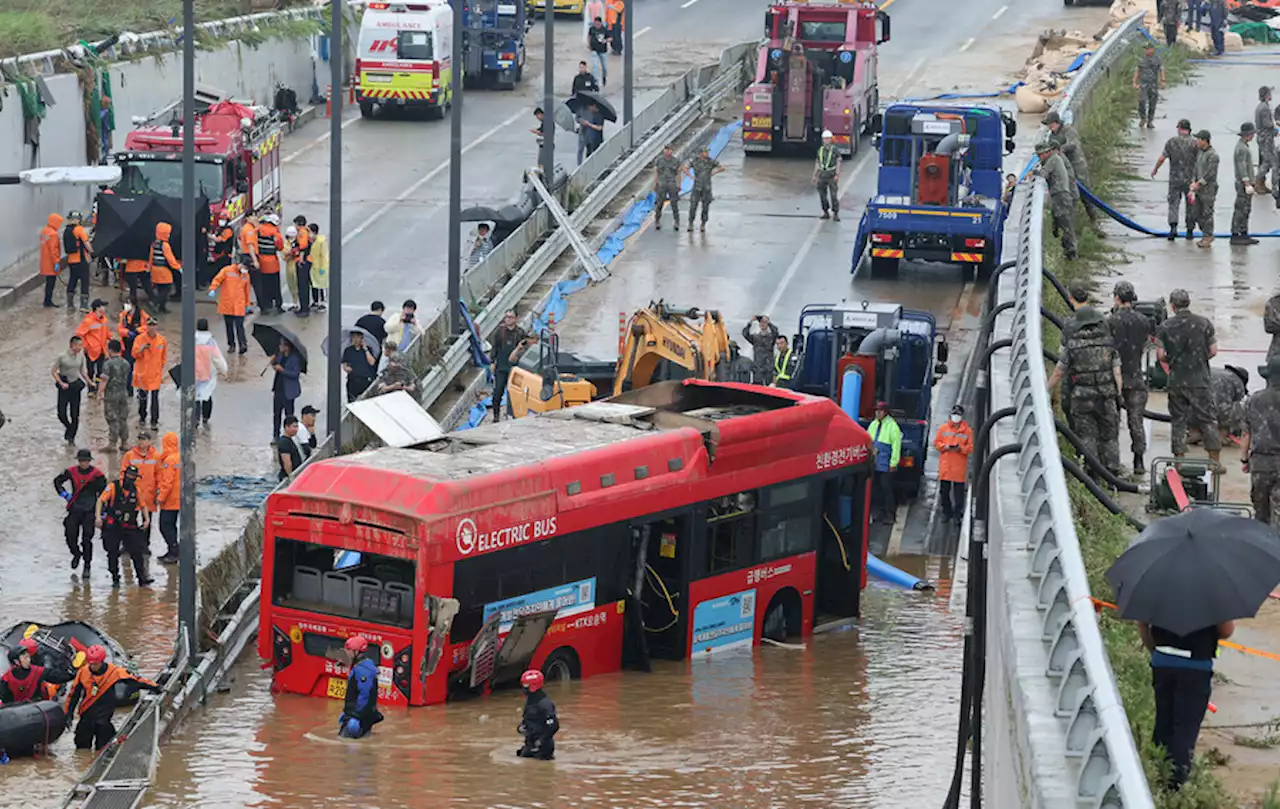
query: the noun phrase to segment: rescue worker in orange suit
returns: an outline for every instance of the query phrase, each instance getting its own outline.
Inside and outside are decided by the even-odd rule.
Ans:
[[[40,274],[44,280],[44,296],[43,307],[48,308],[58,308],[52,297],[56,284],[63,255],[60,242],[59,229],[63,222],[63,217],[57,213],[51,213],[48,217],[46,227],[40,231]]]
[[[374,726],[385,718],[377,709],[379,646],[369,644],[368,640],[360,636],[352,636],[345,642],[345,649],[351,660],[343,711],[339,720],[339,736],[350,738],[360,738],[370,733]]]
[[[67,290],[67,308],[73,308],[77,286],[80,292],[80,309],[89,310],[90,262],[92,258],[92,246],[87,232],[82,225],[81,214],[77,211],[73,211],[68,214],[67,221],[62,233],[62,246],[69,268],[69,276]]]
[[[215,272],[231,264],[233,249],[235,241],[235,234],[224,215],[218,219],[217,228],[212,236],[212,248],[211,253]]]
[[[181,458],[179,450],[179,438],[177,432],[166,432],[162,438],[161,455],[157,478],[157,504],[159,511],[159,530],[166,544],[166,553],[158,559],[165,564],[175,564],[178,560],[178,521],[181,504]]]
[[[155,288],[157,305],[159,313],[168,313],[167,302],[174,281],[173,270],[182,270],[182,265],[174,255],[170,241],[172,226],[164,221],[156,224],[155,239],[152,244],[149,265],[151,282]]]
[[[610,32],[612,53],[619,56],[623,53],[624,38],[625,4],[624,0],[607,0],[606,15],[606,24]]]
[[[96,381],[105,357],[106,344],[111,337],[106,312],[107,302],[101,299],[94,299],[89,312],[84,318],[74,334],[81,337],[86,358],[87,374],[90,380],[90,398],[95,396]]]
[[[0,679],[0,704],[9,705],[51,699],[55,696],[58,686],[71,680],[73,676],[73,670],[49,668],[33,664],[33,659],[39,649],[35,640],[25,638],[7,652],[10,668]]]
[[[64,520],[65,540],[72,557],[71,567],[74,571],[84,559],[83,577],[89,577],[93,551],[92,543],[95,531],[96,503],[107,484],[105,476],[92,462],[92,454],[88,448],[77,450],[76,465],[67,468],[53,479],[53,486],[58,494],[66,503],[67,514]],[[70,491],[64,488],[70,483]]]
[[[250,301],[250,291],[252,284],[252,257],[247,254],[242,254],[238,263],[224,268],[212,280],[208,292],[209,297],[217,296],[218,304],[218,312],[224,319],[229,354],[234,351],[239,343],[238,354],[245,354],[248,350],[244,320]]]
[[[139,502],[149,512],[154,513],[156,509],[156,499],[158,492],[158,472],[162,457],[153,445],[150,434],[139,431],[136,446],[123,455],[121,466],[122,473],[132,466],[138,468],[139,476],[137,487]],[[144,546],[144,554],[150,555],[149,542],[151,527],[148,519],[145,535],[148,541]]]
[[[148,419],[148,397],[150,401],[150,425],[153,431],[157,429],[159,417],[159,396],[167,358],[167,340],[159,333],[157,324],[153,322],[141,328],[134,342],[132,353],[134,360],[134,374],[132,383],[137,392],[139,420],[140,425]]]
[[[293,220],[297,230],[295,240],[291,246],[291,250],[296,264],[297,307],[294,314],[301,317],[308,317],[311,312],[311,284],[310,280],[312,263],[311,255],[312,243],[312,234],[308,227],[305,216],[299,215]]]
[[[94,644],[86,652],[86,663],[76,672],[66,704],[66,727],[70,728],[78,708],[80,720],[75,729],[74,738],[76,749],[102,750],[117,734],[111,718],[118,705],[118,685],[123,685],[127,690],[140,689],[158,694],[162,689],[152,681],[131,675],[123,667],[106,662],[106,652],[103,646]]]
[[[108,557],[108,569],[112,577],[112,588],[120,587],[119,561],[122,551],[131,558],[138,586],[148,586],[153,580],[147,576],[145,554],[150,527],[150,517],[147,509],[141,501],[141,484],[138,466],[128,465],[118,480],[108,485],[98,500],[95,523],[103,529],[103,545]]]
[[[972,430],[963,417],[964,408],[958,404],[952,408],[949,420],[940,426],[935,436],[934,445],[939,454],[939,469],[938,474],[939,486],[938,497],[944,521],[959,526],[964,514],[968,460],[974,447]]]
[[[250,269],[250,276],[254,299],[260,307],[262,301],[261,268],[258,253],[258,228],[260,223],[258,215],[250,213],[246,218],[240,229],[238,237],[241,260],[248,256]]]
[[[258,302],[264,314],[274,312],[280,314],[284,312],[282,299],[280,255],[285,249],[285,240],[278,226],[278,217],[273,214],[263,217],[263,221],[257,232],[257,246],[258,260],[262,271],[260,294]]]
[[[122,348],[122,356],[129,363],[130,369],[129,385],[127,392],[129,397],[133,397],[132,376],[135,366],[133,351],[137,336],[144,328],[152,325],[153,318],[134,302],[125,300],[118,322],[117,332]],[[150,292],[149,275],[144,275],[148,280],[147,290]],[[146,266],[144,261],[144,271]]]
[[[545,681],[542,672],[536,669],[529,669],[521,677],[521,683],[526,695],[526,699],[521,722],[517,730],[525,739],[523,746],[517,750],[516,756],[544,760],[554,760],[554,736],[559,729],[558,719],[555,706],[543,689]]]

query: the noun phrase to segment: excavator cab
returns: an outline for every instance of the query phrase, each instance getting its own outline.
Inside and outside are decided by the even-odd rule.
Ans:
[[[507,394],[513,415],[518,418],[531,413],[542,413],[586,403],[598,397],[601,391],[608,390],[614,374],[615,363],[560,350],[559,335],[545,329],[540,335],[538,344],[526,350],[512,369],[507,384]]]

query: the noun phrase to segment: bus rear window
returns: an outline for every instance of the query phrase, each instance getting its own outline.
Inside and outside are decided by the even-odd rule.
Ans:
[[[415,567],[412,562],[371,553],[356,553],[317,544],[277,538],[275,542],[274,574],[272,584],[272,601],[276,605],[393,626],[412,627],[415,608]]]
[[[398,58],[404,60],[430,60],[434,58],[431,32],[413,31],[400,31],[398,41]]]

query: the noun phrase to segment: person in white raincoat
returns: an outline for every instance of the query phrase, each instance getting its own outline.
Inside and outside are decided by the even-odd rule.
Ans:
[[[216,388],[219,373],[224,375],[228,373],[228,365],[210,331],[207,319],[201,317],[197,322],[197,328],[195,334],[195,365],[196,375],[195,396],[200,408],[199,422],[206,426],[211,416],[213,404],[213,395]]]

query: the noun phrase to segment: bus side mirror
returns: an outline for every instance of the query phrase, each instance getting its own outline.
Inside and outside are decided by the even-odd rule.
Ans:
[[[949,357],[949,345],[944,341],[938,344],[936,348],[936,358],[939,363],[946,363]]]
[[[1006,138],[1004,144],[1004,154],[1007,155],[1011,154],[1014,152],[1016,144],[1013,138]]]
[[[877,40],[877,44],[882,44],[890,41],[890,17],[885,11],[877,10],[876,15],[877,19],[880,23],[880,34]]]
[[[1017,123],[1013,116],[1005,112],[1002,117],[1007,137],[1012,138],[1017,135]]]
[[[872,114],[870,124],[871,130],[876,137],[879,137],[883,129],[883,114],[880,112],[876,112]]]
[[[944,363],[939,363],[935,365],[934,372],[934,376],[932,382],[933,385],[937,385],[940,380],[945,377],[948,371],[948,366]]]

